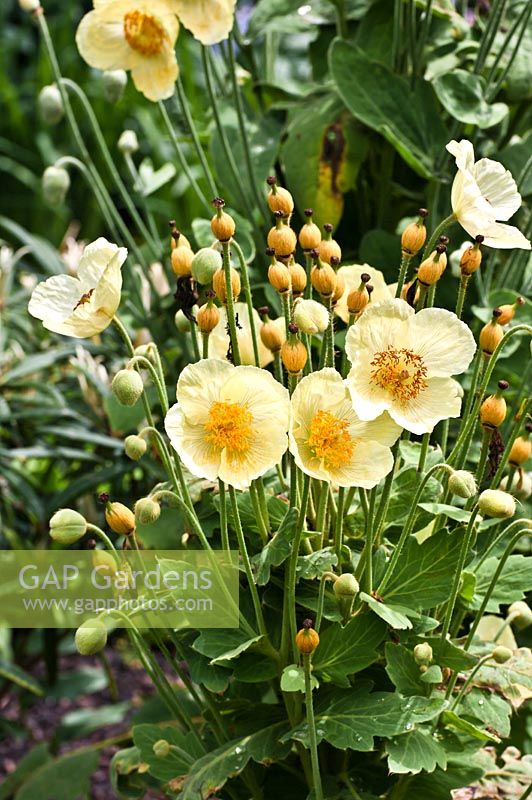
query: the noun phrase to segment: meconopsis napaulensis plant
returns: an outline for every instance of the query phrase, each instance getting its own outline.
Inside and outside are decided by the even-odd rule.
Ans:
[[[239,551],[243,621],[235,636],[233,654],[218,651],[204,631],[199,651],[228,667],[241,651],[261,658],[264,677],[279,705],[280,741],[292,742],[315,798],[325,797],[319,759],[336,748],[372,750],[374,735],[389,741],[387,753],[394,753],[395,737],[416,726],[420,740],[454,729],[491,736],[481,722],[460,728],[462,706],[480,668],[513,659],[514,653],[482,634],[496,583],[530,525],[519,505],[532,491],[526,466],[532,447],[526,384],[511,386],[499,373],[506,348],[521,347],[524,360],[532,327],[518,320],[524,298],[485,312],[485,323],[476,338],[463,319],[469,281],[481,270],[486,248],[530,248],[519,230],[501,223],[517,210],[521,200],[510,174],[488,158],[475,163],[472,145],[464,140],[447,145],[456,160],[451,216],[427,230],[428,209],[421,209],[403,229],[396,276],[367,264],[345,264],[332,225],[314,223],[312,209],[305,209],[299,225],[291,193],[270,176],[264,191],[264,207],[271,215],[271,229],[261,232],[265,255],[250,259],[239,242],[239,229],[221,197],[213,199],[212,244],[197,248],[172,219],[167,258],[175,277],[175,338],[190,360],[178,374],[162,360],[157,341],[134,346],[128,325],[120,318],[120,293],[127,250],[100,237],[86,248],[76,276],[57,275],[36,286],[28,309],[50,332],[89,339],[112,328],[124,342],[125,357],[112,382],[112,391],[122,406],[143,405],[143,423],[125,438],[124,448],[133,468],[155,458],[159,479],[131,510],[114,498],[102,497],[109,534],[71,509],[61,509],[50,521],[53,540],[70,546],[90,531],[102,540],[106,557],[118,558],[121,547],[142,549],[142,526],[158,523],[170,508],[180,508],[184,519],[175,547]],[[415,719],[397,714],[389,693],[378,697],[392,715],[387,726],[368,688],[350,688],[355,674],[377,661],[386,648],[389,677],[417,707]],[[449,269],[447,230],[457,222],[471,238],[459,253],[456,311],[437,306],[438,284]],[[105,645],[112,612],[81,626],[76,639],[81,653],[94,653]],[[371,737],[363,726],[343,739],[334,723],[339,712],[355,715],[363,704],[372,709]],[[231,693],[221,694],[191,673],[218,724]],[[206,530],[198,507],[208,495],[219,513],[219,524]],[[154,746],[156,758],[167,758],[173,746],[161,738]],[[155,656],[139,636],[133,638],[148,665]],[[505,627],[526,615],[518,598]],[[237,760],[217,784],[244,772]],[[399,670],[408,668],[413,689],[397,678]],[[191,723],[203,747],[207,746],[202,724]],[[181,659],[162,650],[180,676]],[[190,641],[176,636],[181,657]]]

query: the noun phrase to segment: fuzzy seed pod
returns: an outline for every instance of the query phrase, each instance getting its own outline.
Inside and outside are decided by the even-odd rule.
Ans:
[[[60,206],[65,200],[70,184],[70,178],[68,172],[62,167],[49,166],[45,170],[42,177],[42,190],[44,199],[47,204],[54,208]]]
[[[273,176],[267,179],[267,184],[271,187],[267,197],[268,206],[272,214],[279,213],[284,217],[288,217],[293,213],[294,207],[294,201],[290,192],[285,188],[277,186],[276,180]]]
[[[479,344],[484,355],[488,357],[491,356],[502,339],[504,335],[504,331],[496,318],[485,325],[482,329],[479,336]]]
[[[317,263],[311,268],[311,282],[314,289],[323,297],[331,297],[334,293],[336,289],[336,274],[333,268],[326,262],[318,259]]]
[[[278,325],[269,319],[268,321],[264,322],[260,330],[260,338],[265,347],[273,353],[277,353],[280,351],[285,339]]]
[[[132,511],[126,506],[119,502],[107,502],[105,510],[105,519],[112,531],[120,535],[128,536],[135,530],[135,517]]]
[[[122,99],[127,83],[127,73],[122,69],[118,69],[114,70],[107,70],[102,73],[102,81],[104,94],[107,101],[113,104],[117,103]]]
[[[513,654],[511,650],[504,646],[498,646],[494,648],[492,653],[492,657],[495,662],[499,664],[505,663],[511,659]]]
[[[153,751],[154,755],[158,758],[164,758],[168,756],[171,751],[171,747],[168,741],[164,739],[161,739],[156,741],[153,745]]]
[[[307,217],[307,221],[300,230],[299,235],[299,243],[302,249],[306,252],[314,249],[318,249],[322,238],[319,227],[312,221],[312,209],[306,209],[305,214]]]
[[[310,299],[299,299],[294,305],[294,310],[293,315],[295,323],[302,332],[306,334],[313,334],[325,332],[329,325],[329,312],[322,304]]]
[[[532,452],[532,442],[530,438],[521,436],[516,439],[513,444],[509,456],[509,462],[512,466],[519,467],[527,461]]]
[[[465,499],[468,499],[476,495],[478,490],[475,478],[471,473],[465,470],[456,470],[451,473],[448,482],[448,489],[452,494]]]
[[[211,220],[211,230],[216,239],[221,242],[228,242],[233,236],[236,229],[236,225],[234,219],[227,213],[218,208],[217,212]]]
[[[50,535],[53,540],[63,545],[68,546],[78,541],[85,535],[87,528],[87,523],[84,517],[76,511],[71,509],[59,509],[51,518],[49,523]]]
[[[318,632],[312,627],[312,620],[305,620],[303,624],[303,628],[299,630],[295,638],[296,645],[300,653],[304,655],[311,655],[317,648],[320,640]]]
[[[288,267],[290,275],[293,297],[297,297],[302,295],[307,285],[307,275],[305,270],[301,265],[296,262],[292,262]]]
[[[338,263],[340,263],[342,256],[342,252],[340,246],[332,237],[332,232],[333,226],[329,224],[324,225],[325,236],[321,241],[317,250],[318,250],[320,259],[325,262],[331,264],[331,259],[334,258],[338,259]]]
[[[291,285],[290,271],[289,268],[279,261],[275,260],[270,265],[268,271],[268,280],[272,287],[280,294],[284,294],[290,291]]]
[[[283,343],[280,353],[282,362],[289,374],[295,375],[301,372],[305,366],[308,356],[307,350],[305,346],[300,340],[293,336]]]
[[[211,301],[200,307],[196,316],[199,331],[203,334],[211,333],[214,328],[216,327],[220,320],[220,312],[217,306],[214,305]]]
[[[337,578],[333,585],[333,592],[338,599],[353,598],[359,592],[359,585],[354,575],[348,573],[344,573]]]
[[[105,646],[107,642],[107,630],[105,624],[97,618],[84,621],[77,630],[75,636],[75,644],[79,653],[84,656],[93,655],[101,651]]]
[[[139,461],[146,452],[147,448],[147,443],[143,438],[135,434],[133,434],[126,437],[124,441],[124,449],[127,457],[134,461]]]
[[[509,518],[514,516],[516,509],[515,499],[511,495],[504,491],[487,489],[480,494],[479,501],[479,509],[481,514],[485,516],[497,518]]]
[[[275,226],[270,229],[267,239],[268,247],[273,249],[277,258],[287,258],[295,251],[297,244],[297,236],[289,225],[282,223]]]
[[[212,285],[213,289],[220,301],[225,304],[227,300],[226,286],[224,269],[220,267],[214,274],[212,280]],[[236,301],[241,291],[241,285],[240,276],[236,269],[231,266],[231,282],[233,298]]]
[[[417,277],[420,284],[424,286],[430,286],[435,284],[441,277],[447,265],[447,256],[445,252],[440,252],[436,248],[420,265],[417,273]]]
[[[470,276],[480,267],[482,259],[482,254],[479,246],[477,244],[466,249],[463,253],[460,260],[460,269],[462,275]]]
[[[531,625],[532,625],[532,610],[525,601],[516,601],[510,605],[507,614],[512,615],[514,626],[519,630],[523,630]]]
[[[500,325],[505,325],[509,323],[514,317],[517,310],[519,306],[524,305],[525,301],[523,297],[518,297],[514,304],[506,304],[499,306],[498,311],[500,312],[498,317],[498,321]]]
[[[134,406],[141,396],[144,390],[143,382],[141,376],[135,370],[127,369],[123,369],[118,372],[113,379],[111,386],[113,393],[121,405],[128,406]]]
[[[56,84],[52,84],[43,87],[40,92],[38,98],[38,104],[40,113],[43,120],[46,124],[54,125],[61,121],[64,115],[64,108],[61,94]]]
[[[410,223],[403,232],[401,238],[401,246],[403,254],[412,257],[418,253],[425,243],[427,234],[426,228],[423,221],[423,217],[420,216],[417,222]]]
[[[118,149],[125,155],[131,155],[138,151],[139,147],[138,139],[135,131],[126,128],[119,137],[117,144]]]
[[[481,425],[486,429],[493,430],[499,427],[505,421],[507,410],[507,404],[503,397],[496,395],[490,395],[482,403],[479,413]]]
[[[415,661],[419,665],[427,665],[431,663],[433,659],[433,651],[431,646],[426,642],[422,642],[415,646],[413,652]]]
[[[188,246],[180,246],[173,249],[171,253],[171,264],[174,274],[179,277],[191,276],[191,268],[194,257],[194,253]]]
[[[216,250],[210,247],[206,247],[199,250],[193,257],[191,265],[191,272],[193,277],[200,285],[209,285],[213,279],[214,274],[219,270],[223,271],[222,267],[223,263],[222,255]]]
[[[138,500],[135,504],[134,508],[136,521],[142,524],[150,524],[154,522],[159,518],[161,511],[160,504],[155,500],[149,497],[145,497]]]

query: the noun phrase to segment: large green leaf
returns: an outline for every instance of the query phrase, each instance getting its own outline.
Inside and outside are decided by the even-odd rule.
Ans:
[[[14,794],[14,793],[34,771],[38,769],[51,760],[46,743],[41,743],[30,750],[18,763],[16,769],[7,776],[0,787],[0,800],[6,800]]]
[[[439,742],[432,734],[430,730],[423,728],[418,728],[404,735],[387,741],[386,748],[388,755],[388,766],[391,773],[407,773],[416,774],[422,771],[432,773],[438,766],[445,770],[447,763],[446,751]]]
[[[407,695],[419,695],[423,693],[423,689],[420,679],[421,674],[412,651],[403,645],[389,642],[385,644],[386,672],[393,683],[400,692]]]
[[[487,606],[487,611],[498,611],[500,606],[522,599],[528,591],[532,590],[532,558],[521,555],[512,555],[508,559],[496,584]],[[480,607],[498,564],[499,559],[494,556],[485,560],[476,573],[477,580],[475,590],[475,594],[471,603],[471,608],[475,610]]]
[[[139,750],[142,761],[148,764],[150,773],[161,781],[166,782],[188,773],[193,763],[198,759],[202,757],[203,753],[196,740],[190,733],[184,734],[175,727],[146,724],[133,726],[133,738],[136,746]],[[172,747],[169,754],[164,757],[155,756],[153,745],[160,740],[166,740]]]
[[[0,659],[0,677],[4,678],[29,691],[36,695],[41,696],[44,694],[43,690],[38,681],[24,670],[14,664],[3,659]]]
[[[446,110],[457,120],[464,123],[476,125],[480,128],[488,128],[500,123],[509,112],[508,106],[502,102],[491,105],[484,99],[485,89],[485,80],[480,76],[458,68],[452,71],[439,75],[433,83],[438,98]]]
[[[497,694],[484,691],[475,687],[471,691],[466,694],[460,705],[460,713],[464,716],[472,717],[486,724],[501,737],[508,737],[510,734],[512,707],[508,702]]]
[[[99,759],[99,755],[97,751],[92,751],[70,756],[64,756],[56,760],[45,763],[32,772],[31,777],[23,785],[16,795],[16,800],[59,800],[73,800],[73,798],[88,798],[90,793],[90,779],[97,766]]]
[[[441,636],[425,637],[419,640],[427,643],[432,647],[433,653],[433,661],[441,666],[446,666],[453,670],[470,670],[477,664],[478,660],[475,656],[471,654],[449,641],[442,641]]]
[[[382,619],[395,629],[408,629],[412,628],[412,623],[406,614],[396,606],[391,606],[377,600],[364,592],[360,592],[360,599],[367,603],[370,609]]]
[[[297,518],[297,511],[294,509],[289,509],[278,530],[267,544],[262,550],[257,560],[257,573],[256,580],[258,585],[264,585],[268,583],[270,576],[270,571],[271,567],[281,565],[286,559],[290,555],[292,542],[294,537]]]
[[[500,742],[500,738],[486,730],[485,730],[474,725],[461,717],[456,713],[452,711],[444,711],[442,715],[442,723],[446,726],[467,734],[475,739],[482,741]]]
[[[413,91],[406,80],[390,71],[384,64],[369,59],[362,50],[355,48],[347,41],[336,39],[331,48],[329,58],[331,73],[338,92],[353,115],[370,128],[380,133],[392,144],[399,154],[414,171],[426,178],[433,178],[435,158],[443,151],[447,136],[431,86],[424,81],[418,81]]]
[[[414,537],[409,538],[402,553],[401,558],[383,594],[386,603],[397,604],[416,609],[433,607],[449,597],[450,583],[458,564],[460,550],[458,538],[442,529],[420,545]]]
[[[318,740],[325,740],[337,748],[344,749],[348,748],[360,751],[371,751],[374,747],[374,736],[392,737],[407,733],[414,728],[416,724],[435,718],[441,712],[444,705],[444,700],[419,697],[404,698],[398,693],[375,692],[370,694],[367,688],[360,691],[336,692],[333,700],[324,707],[316,709],[315,720]],[[308,726],[305,721],[288,734],[308,745]]]
[[[367,667],[377,659],[376,649],[385,637],[387,629],[385,623],[373,615],[364,614],[353,618],[344,626],[333,624],[324,630],[320,637],[320,643],[315,653],[313,660],[314,671],[321,675],[323,679],[345,686],[350,685],[347,677]]]
[[[261,635],[250,638],[247,634],[238,629],[209,629],[201,632],[193,644],[193,649],[197,652],[210,658],[212,664],[226,662],[236,658],[262,639]]]

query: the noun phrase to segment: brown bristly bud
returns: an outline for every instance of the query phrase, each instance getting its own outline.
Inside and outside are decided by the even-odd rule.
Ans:
[[[305,209],[305,214],[307,220],[300,230],[299,235],[299,244],[305,252],[318,248],[322,239],[319,227],[312,221],[313,209]]]
[[[221,303],[225,304],[227,300],[226,286],[224,269],[220,268],[214,274],[212,282],[213,289]],[[231,267],[231,283],[233,295],[233,299],[236,300],[240,294],[241,290],[241,283],[239,274],[235,268]]]
[[[321,241],[318,247],[319,255],[322,260],[330,264],[333,257],[338,258],[338,263],[340,263],[342,256],[341,248],[337,242],[332,237],[333,226],[329,223],[324,225],[325,236]]]
[[[493,353],[504,336],[504,332],[501,325],[498,322],[497,316],[495,313],[492,320],[483,327],[479,336],[479,344],[482,351],[485,356],[490,357]]]
[[[529,458],[532,452],[532,442],[528,436],[520,436],[513,443],[508,459],[510,464],[515,467],[521,467]]]
[[[336,274],[333,268],[327,263],[318,258],[311,270],[311,282],[314,289],[323,297],[331,297],[335,291],[336,287]]]
[[[307,275],[305,270],[301,265],[294,261],[292,261],[288,267],[290,275],[293,296],[297,297],[302,295],[307,285]]]
[[[214,236],[221,242],[227,242],[232,238],[235,232],[236,226],[234,219],[226,212],[222,210],[225,204],[222,198],[215,198],[212,203],[216,209],[216,213],[211,220],[211,229]]]
[[[289,292],[291,287],[291,282],[290,271],[288,267],[273,257],[268,270],[268,280],[272,287],[280,294],[285,294]]]
[[[307,349],[301,340],[297,336],[298,329],[296,325],[290,324],[289,326],[290,336],[283,344],[280,351],[281,359],[288,373],[294,375],[299,374],[305,366],[308,356]]]
[[[495,430],[503,423],[506,417],[507,409],[506,402],[502,396],[502,392],[506,390],[509,385],[507,381],[502,380],[498,382],[498,390],[496,394],[488,396],[481,405],[479,413],[481,425],[486,430]]]
[[[216,327],[220,320],[220,312],[217,306],[213,303],[211,297],[208,302],[201,306],[198,311],[196,317],[198,329],[201,333],[210,333]]]
[[[105,509],[105,519],[112,531],[118,534],[127,536],[134,532],[135,528],[135,517],[133,512],[126,506],[119,502],[107,502]]]
[[[171,253],[171,263],[173,272],[179,277],[191,276],[191,266],[194,255],[193,251],[187,245],[180,245],[174,248]]]
[[[420,264],[417,274],[418,282],[424,286],[430,286],[436,283],[441,277],[447,265],[447,258],[445,245],[438,245],[436,249]]]
[[[277,353],[280,351],[284,341],[284,338],[278,326],[271,320],[267,320],[262,324],[260,331],[260,338],[265,347],[273,353]]]
[[[177,229],[175,220],[170,220],[169,224],[171,235],[171,249],[182,246],[189,247],[187,248],[191,249],[190,243],[186,236]]]
[[[290,226],[285,223],[280,213],[276,213],[276,225],[270,229],[267,239],[268,247],[273,249],[277,258],[287,258],[295,251],[297,244],[297,238],[295,233]]]
[[[520,306],[524,305],[525,301],[523,297],[518,297],[513,304],[507,304],[501,305],[498,309],[500,312],[498,319],[499,325],[506,325],[514,318],[516,311]]]
[[[480,249],[480,245],[485,237],[479,236],[475,239],[475,244],[465,250],[460,259],[460,267],[462,275],[471,275],[480,267],[482,259],[482,253]]]
[[[401,238],[401,248],[404,255],[411,257],[417,254],[424,245],[426,240],[427,233],[424,221],[426,214],[420,212],[426,212],[426,209],[420,209],[418,220],[408,225],[403,232]]]
[[[280,212],[284,218],[288,217],[293,213],[294,207],[294,201],[290,192],[285,188],[277,186],[277,184],[275,176],[271,176],[266,180],[270,188],[267,198],[268,207],[273,214]]]
[[[312,620],[305,620],[303,623],[303,627],[299,630],[295,638],[295,642],[299,652],[303,655],[311,655],[317,648],[320,640],[318,632],[314,629]]]
[[[358,315],[363,311],[369,302],[370,296],[367,290],[367,285],[371,277],[366,273],[361,274],[361,282],[358,288],[351,291],[348,296],[347,301],[348,310],[349,314]]]

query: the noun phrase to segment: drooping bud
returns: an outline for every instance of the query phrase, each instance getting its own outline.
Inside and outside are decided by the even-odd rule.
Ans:
[[[317,249],[321,260],[331,265],[331,258],[337,258],[340,264],[342,257],[342,252],[340,246],[332,237],[333,226],[328,222],[324,227],[325,236],[322,239]]]
[[[160,504],[155,499],[148,497],[138,499],[134,506],[135,517],[136,521],[142,524],[150,524],[157,521],[161,512]]]
[[[215,198],[212,203],[216,209],[216,213],[211,220],[211,229],[214,236],[221,242],[228,242],[233,236],[235,232],[236,226],[234,219],[226,212],[222,210],[226,202],[221,198]]]
[[[305,270],[301,265],[293,261],[288,266],[288,270],[289,268],[293,296],[297,297],[302,295],[307,285],[307,275]]]
[[[192,258],[191,269],[192,275],[197,282],[202,285],[210,284],[213,279],[214,274],[219,270],[223,271],[222,266],[223,262],[221,253],[210,247],[199,249],[199,251]]]
[[[516,312],[519,307],[525,304],[525,301],[523,297],[517,297],[515,302],[512,304],[507,304],[501,305],[498,309],[500,313],[498,317],[498,321],[500,325],[505,325],[509,323],[514,317]]]
[[[507,405],[501,393],[507,389],[509,385],[507,381],[502,380],[498,382],[498,390],[496,394],[489,396],[485,399],[480,407],[479,415],[482,426],[488,430],[493,430],[499,427],[505,421],[507,410]]]
[[[158,758],[164,758],[168,756],[171,751],[171,747],[168,741],[164,739],[161,739],[156,741],[153,745],[153,751],[154,755]]]
[[[518,630],[523,630],[532,625],[532,610],[525,601],[516,601],[510,605],[508,609],[508,614],[512,616],[513,620],[513,623]]]
[[[492,653],[492,657],[495,662],[499,664],[505,663],[511,659],[513,654],[511,650],[504,646],[498,646],[494,648]]]
[[[77,542],[84,536],[87,530],[87,523],[84,517],[76,511],[71,509],[59,509],[51,518],[49,523],[50,535],[53,540],[63,545],[68,546]]]
[[[277,258],[287,258],[295,251],[297,244],[297,238],[295,233],[289,225],[285,223],[281,212],[276,212],[276,225],[270,229],[267,239],[268,247],[273,249]]]
[[[483,327],[479,336],[479,344],[483,354],[487,357],[491,356],[504,336],[504,331],[498,321],[499,309],[495,309],[492,320]]]
[[[280,353],[282,362],[289,374],[296,375],[302,371],[307,361],[308,356],[307,349],[303,343],[297,336],[298,330],[297,325],[290,323],[289,328],[290,336],[282,345]]]
[[[521,436],[516,439],[513,444],[509,456],[509,462],[512,466],[519,467],[527,461],[532,452],[532,443],[529,436]]]
[[[294,305],[294,310],[293,315],[295,323],[302,332],[306,334],[315,334],[324,332],[329,327],[329,311],[320,303],[311,299],[299,299]]]
[[[174,316],[174,323],[177,329],[181,333],[189,333],[191,330],[192,324],[190,320],[186,317],[183,311],[179,309]],[[197,310],[197,306],[193,306],[193,313],[196,314],[198,309]]]
[[[332,296],[336,289],[336,273],[329,263],[318,258],[311,270],[311,282],[313,287],[322,297],[327,298]]]
[[[127,83],[127,74],[125,70],[121,69],[103,71],[102,78],[103,89],[106,100],[112,104],[116,104],[122,99]]]
[[[119,137],[117,144],[118,149],[125,155],[131,155],[138,151],[139,147],[138,139],[135,131],[126,128]]]
[[[271,262],[268,271],[268,280],[271,286],[281,295],[289,292],[291,287],[291,281],[289,268],[284,264],[276,259],[273,248],[269,248],[266,253],[271,256]]]
[[[277,186],[276,177],[272,176],[267,179],[267,184],[271,187],[267,197],[268,207],[273,214],[279,213],[284,217],[288,217],[293,213],[294,207],[294,201],[290,192],[285,188]]]
[[[442,276],[447,264],[447,258],[445,245],[438,245],[436,249],[420,264],[417,274],[418,282],[424,286],[433,286]]]
[[[448,481],[448,489],[452,494],[465,499],[468,499],[476,495],[478,490],[475,478],[471,473],[465,470],[454,470],[451,474]]]
[[[431,646],[427,642],[423,642],[415,645],[413,652],[415,661],[419,665],[428,665],[432,662],[433,658],[433,651]]]
[[[268,319],[261,327],[260,332],[260,338],[265,347],[273,353],[278,353],[286,339],[286,338],[283,334],[283,329],[277,324],[277,320],[273,321]]]
[[[515,515],[516,507],[515,499],[511,495],[506,492],[499,490],[486,489],[480,494],[479,501],[479,512],[485,516],[497,518],[509,518]]]
[[[64,108],[61,94],[59,89],[56,84],[51,84],[43,87],[40,92],[38,98],[39,111],[43,120],[46,124],[53,125],[57,124],[64,117]]]
[[[207,303],[200,307],[196,316],[199,331],[203,334],[207,334],[211,333],[220,321],[220,312],[217,306],[213,303],[211,298]]]
[[[128,406],[134,406],[141,396],[144,390],[143,382],[141,376],[135,370],[127,369],[123,369],[118,372],[113,379],[111,386],[113,393],[121,405]]]
[[[59,207],[64,201],[70,185],[70,178],[68,172],[62,167],[50,166],[45,169],[42,178],[42,189],[45,202],[52,207]]]
[[[333,592],[338,599],[352,598],[355,597],[359,590],[359,584],[355,577],[350,573],[343,573],[334,581],[333,588]]]
[[[313,209],[305,209],[305,216],[307,217],[307,221],[300,230],[299,235],[299,244],[306,253],[314,249],[318,249],[321,241],[321,233],[319,228],[312,220]]]
[[[119,535],[123,535],[127,536],[134,532],[135,528],[135,517],[132,511],[126,506],[119,502],[107,502],[105,509],[105,519],[111,530]]]
[[[192,275],[192,265],[194,257],[194,254],[191,248],[185,245],[180,245],[174,248],[171,253],[171,264],[174,274],[179,277],[184,277]]]
[[[314,629],[312,620],[308,619],[303,621],[303,627],[298,632],[295,638],[296,645],[300,653],[304,655],[311,655],[317,648],[320,640],[318,632]]]
[[[124,449],[127,457],[134,461],[139,461],[145,453],[147,449],[147,443],[143,438],[135,434],[133,434],[126,437],[124,441]]]
[[[409,224],[402,233],[401,240],[401,247],[404,255],[412,257],[417,254],[424,245],[426,240],[427,233],[424,220],[428,213],[426,209],[419,209],[419,217],[417,221]]]
[[[482,253],[480,249],[480,245],[485,237],[478,236],[474,245],[466,249],[462,254],[460,261],[460,266],[461,274],[465,276],[470,276],[480,267],[482,259]]]
[[[214,274],[212,280],[212,286],[219,300],[225,305],[227,298],[225,276],[224,269],[220,267]],[[240,275],[232,266],[230,271],[231,279],[231,283],[233,298],[236,301],[241,291],[241,286]]]
[[[77,630],[75,636],[75,644],[79,653],[84,656],[93,655],[101,651],[105,646],[107,642],[107,630],[105,624],[97,618],[84,621]]]

